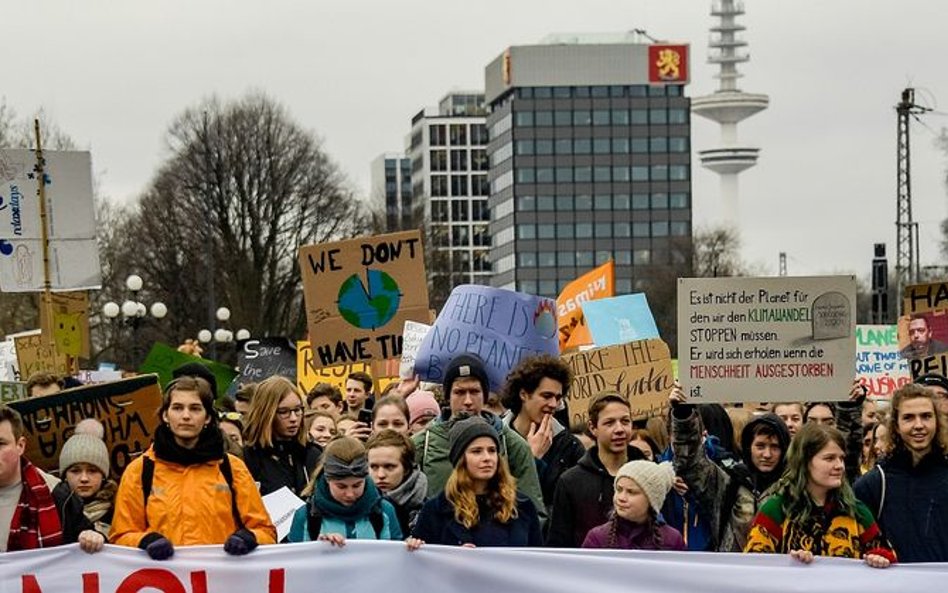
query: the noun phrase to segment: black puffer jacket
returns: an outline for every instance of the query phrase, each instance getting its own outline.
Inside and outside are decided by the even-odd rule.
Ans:
[[[322,453],[322,449],[314,443],[309,443],[305,446],[296,441],[274,441],[274,445],[270,447],[256,446],[244,448],[243,459],[254,480],[258,482],[261,496],[274,492],[286,486],[298,496],[305,487]]]
[[[597,447],[593,446],[584,455],[574,467],[566,471],[560,478],[555,490],[546,544],[551,547],[580,548],[589,530],[606,522],[613,507],[614,477],[610,475],[600,460]],[[642,452],[633,446],[628,448],[628,461],[645,458]]]

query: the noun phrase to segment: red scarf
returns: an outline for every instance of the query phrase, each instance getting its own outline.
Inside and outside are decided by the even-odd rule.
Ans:
[[[63,541],[62,525],[53,497],[41,472],[25,458],[21,458],[21,472],[22,488],[21,495],[12,519],[7,547],[7,551],[36,549],[61,545]]]

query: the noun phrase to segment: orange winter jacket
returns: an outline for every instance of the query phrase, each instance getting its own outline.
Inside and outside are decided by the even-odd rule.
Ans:
[[[143,454],[153,459],[155,465],[151,493],[148,499],[146,513],[142,488],[142,458],[134,459],[123,473],[114,505],[114,517],[109,538],[110,543],[137,548],[144,535],[154,532],[159,533],[169,539],[175,546],[190,545],[221,544],[238,529],[233,517],[230,492],[224,477],[219,469],[220,460],[188,466],[163,461],[155,456],[152,447]],[[253,532],[259,545],[276,543],[276,532],[249,471],[239,458],[230,456],[237,507],[247,530]]]

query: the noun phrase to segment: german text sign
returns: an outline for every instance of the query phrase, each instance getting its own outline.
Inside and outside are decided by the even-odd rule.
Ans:
[[[688,397],[710,402],[765,401],[821,401],[847,399],[853,378],[853,361],[856,357],[855,338],[855,278],[851,276],[821,277],[733,278],[678,279],[678,352],[681,382]]]
[[[310,341],[314,352],[313,363],[319,367],[399,357],[401,352],[402,333],[405,321],[429,322],[428,299],[421,235],[419,231],[404,232],[301,247],[299,257],[303,282]]]
[[[96,418],[105,426],[105,441],[110,451],[110,461],[113,473],[119,476],[134,456],[141,453],[150,446],[153,434],[158,423],[157,412],[161,404],[161,392],[156,375],[145,375],[116,382],[84,386],[53,394],[16,401],[9,404],[22,415],[27,438],[26,457],[45,471],[57,471],[61,447],[73,433],[76,424],[86,418]]]
[[[507,290],[475,285],[460,285],[453,290],[432,327],[425,337],[416,357],[415,370],[422,380],[441,382],[446,368],[452,359],[461,354],[473,354],[485,362],[492,390],[499,391],[504,384],[508,373],[521,359],[537,354],[558,354],[559,343],[556,319],[556,304],[554,300]]]
[[[573,373],[573,380],[569,389],[568,404],[571,421],[579,419],[586,422],[588,406],[595,395],[604,391],[616,391],[628,399],[632,408],[633,418],[642,418],[661,414],[667,405],[667,399],[674,382],[672,363],[668,346],[661,339],[650,339],[617,345],[597,348],[563,356],[563,360],[569,365]]]

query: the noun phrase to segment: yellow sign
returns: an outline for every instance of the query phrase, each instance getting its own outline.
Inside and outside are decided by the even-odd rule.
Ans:
[[[307,341],[297,341],[297,385],[302,393],[308,393],[318,383],[327,383],[339,388],[341,392],[345,393],[347,377],[354,372],[364,372],[372,375],[372,368],[370,364],[361,362],[325,367],[319,367],[315,364],[311,344]],[[396,376],[390,377],[377,377],[373,375],[375,381],[375,393],[379,393],[390,383],[399,381],[396,368]]]

